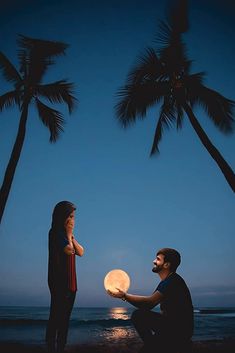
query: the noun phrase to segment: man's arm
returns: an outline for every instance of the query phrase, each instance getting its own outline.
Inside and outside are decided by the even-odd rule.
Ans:
[[[126,293],[118,289],[119,291],[120,292],[116,293],[108,291],[108,293],[112,296],[123,300],[128,302],[134,306],[138,308],[142,308],[151,310],[152,309],[162,301],[163,295],[159,291],[155,291],[152,295],[148,296],[143,296]]]

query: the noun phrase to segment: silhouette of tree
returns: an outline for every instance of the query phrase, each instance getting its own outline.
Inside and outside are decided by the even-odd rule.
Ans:
[[[21,115],[17,135],[7,168],[6,169],[2,185],[0,191],[0,224],[2,218],[13,180],[17,164],[19,160],[25,137],[29,106],[32,102],[35,105],[42,123],[50,130],[50,142],[55,143],[63,130],[64,120],[63,115],[58,111],[51,108],[41,101],[41,97],[47,100],[51,103],[65,103],[68,107],[69,113],[71,113],[74,107],[76,99],[73,95],[73,84],[63,80],[58,81],[48,84],[42,84],[42,80],[49,67],[54,64],[54,59],[59,56],[65,54],[67,44],[61,42],[49,41],[31,38],[20,35],[18,39],[18,46],[19,72],[2,52],[0,52],[0,69],[5,79],[14,85],[14,89],[0,96],[0,111],[7,108],[18,105]]]
[[[158,146],[163,134],[164,130],[171,127],[176,124],[177,129],[181,129],[185,113],[201,142],[218,165],[231,188],[235,193],[235,175],[232,169],[209,139],[193,112],[193,108],[197,104],[201,105],[204,109],[208,116],[219,130],[224,133],[232,133],[234,126],[233,111],[234,101],[227,99],[219,93],[207,87],[203,83],[204,72],[190,74],[191,63],[186,54],[186,50],[185,45],[182,39],[182,34],[186,32],[189,28],[188,19],[188,5],[186,0],[181,0],[173,3],[168,12],[168,17],[166,21],[161,21],[157,41],[159,48],[147,48],[133,69],[129,72],[126,83],[118,92],[118,101],[116,107],[116,116],[124,128],[136,122],[137,118],[145,119],[148,108],[156,104],[161,103],[160,113],[156,128],[150,156],[159,152]]]

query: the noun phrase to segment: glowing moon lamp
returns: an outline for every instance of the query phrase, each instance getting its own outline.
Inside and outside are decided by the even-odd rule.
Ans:
[[[106,290],[110,290],[111,292],[118,293],[117,287],[118,288],[126,293],[129,288],[130,284],[130,279],[127,273],[124,271],[120,269],[114,269],[107,273],[104,279],[104,286]]]

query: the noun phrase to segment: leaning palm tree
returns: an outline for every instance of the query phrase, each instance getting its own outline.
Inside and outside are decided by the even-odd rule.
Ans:
[[[159,153],[159,144],[165,128],[170,128],[174,123],[178,129],[182,128],[184,116],[186,115],[200,140],[211,156],[215,161],[232,189],[235,193],[235,175],[232,169],[209,139],[193,112],[193,108],[197,104],[201,105],[208,116],[219,130],[224,133],[232,133],[234,126],[233,111],[234,105],[234,101],[226,98],[219,93],[205,86],[203,82],[204,73],[202,72],[192,74],[190,71],[191,67],[191,62],[188,58],[186,52],[185,45],[182,39],[182,34],[188,30],[187,5],[187,1],[183,0],[177,2],[177,6],[171,7],[167,20],[160,22],[160,28],[157,39],[158,48],[147,48],[144,53],[138,60],[137,64],[129,72],[126,83],[118,92],[118,101],[116,107],[116,115],[121,124],[125,127],[136,122],[137,118],[145,119],[148,108],[160,103],[161,106],[150,155]]]
[[[19,106],[20,114],[20,118],[18,130],[16,138],[0,191],[0,224],[2,218],[13,180],[17,164],[19,160],[25,137],[28,114],[30,104],[33,103],[36,107],[39,117],[44,125],[50,130],[50,142],[56,142],[60,134],[63,130],[64,120],[63,115],[58,111],[47,106],[40,98],[47,99],[50,103],[65,103],[68,107],[70,113],[72,112],[76,100],[73,96],[73,85],[65,80],[58,81],[48,84],[42,84],[42,79],[49,67],[54,64],[54,60],[57,56],[65,54],[67,44],[60,42],[40,40],[23,36],[19,36],[18,42],[19,48],[18,54],[19,64],[19,72],[2,52],[0,52],[0,69],[5,79],[14,85],[14,89],[0,96],[0,111],[15,105]]]

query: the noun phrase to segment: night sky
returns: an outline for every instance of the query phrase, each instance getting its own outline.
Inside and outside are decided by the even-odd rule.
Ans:
[[[69,44],[65,57],[60,57],[45,77],[44,82],[51,82],[65,78],[75,83],[75,95],[80,101],[71,117],[63,106],[55,106],[63,112],[66,119],[65,131],[56,144],[49,144],[49,133],[39,119],[33,105],[30,111],[25,142],[0,229],[0,305],[49,305],[49,293],[47,285],[48,236],[54,204],[62,200],[69,200],[77,205],[75,235],[85,249],[84,257],[77,259],[78,294],[76,301],[76,306],[119,306],[120,302],[108,296],[104,291],[103,280],[106,273],[112,269],[119,268],[127,271],[131,279],[130,293],[151,294],[159,282],[159,277],[151,271],[156,252],[160,247],[173,247],[180,251],[183,260],[178,272],[184,277],[190,288],[195,306],[235,306],[235,260],[234,256],[235,240],[235,196],[215,163],[204,148],[185,117],[183,130],[177,131],[174,127],[165,133],[160,144],[160,155],[149,158],[152,141],[159,112],[159,106],[152,108],[145,119],[125,130],[120,125],[115,117],[116,92],[124,84],[127,73],[147,46],[153,46],[158,28],[158,21],[165,18],[166,1],[136,0],[84,1],[11,1],[1,1],[0,21],[1,25],[0,50],[17,66],[17,34],[43,39],[62,41]],[[235,40],[235,6],[232,1],[203,1],[191,0],[189,13],[190,31],[184,35],[189,57],[193,59],[192,72],[205,71],[207,75],[205,84],[231,99],[235,99]],[[19,110],[12,108],[1,113],[0,132],[0,175],[2,180],[16,135],[19,119]],[[216,129],[204,111],[197,107],[195,111],[196,116],[212,141],[235,171],[235,135],[224,135]],[[11,86],[0,77],[0,95],[10,90]]]

